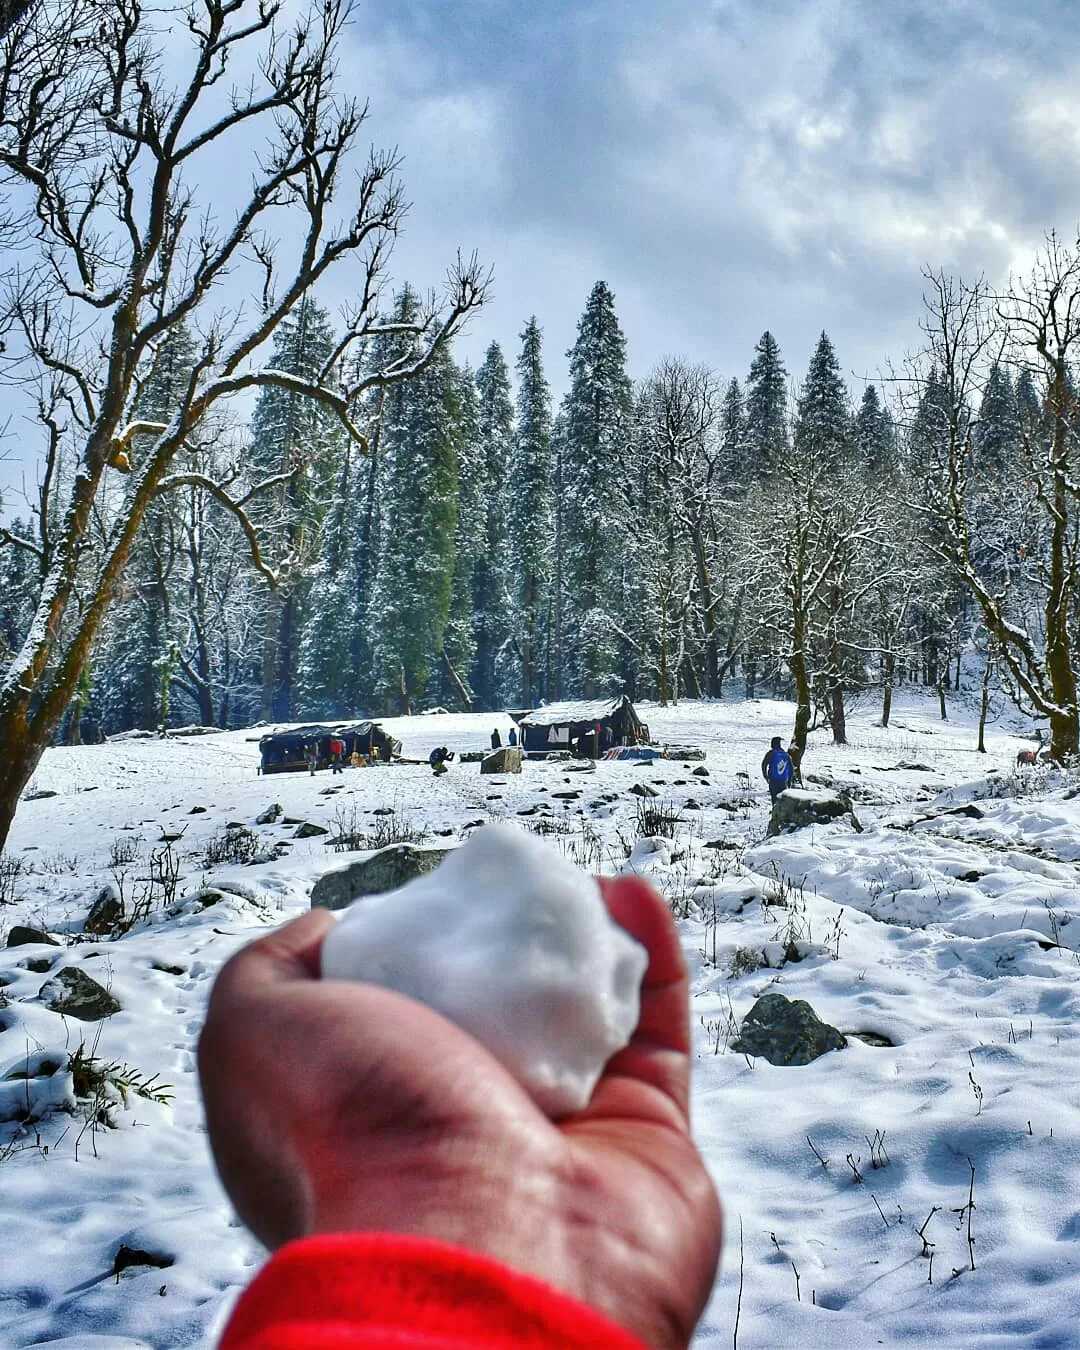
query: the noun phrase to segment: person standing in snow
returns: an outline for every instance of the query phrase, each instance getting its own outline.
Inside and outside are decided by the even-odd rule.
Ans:
[[[493,729],[490,739],[491,750],[501,748],[501,736],[498,727]]]
[[[512,726],[508,734],[508,744],[512,747],[517,746],[518,742],[517,730]]]
[[[208,1130],[219,1175],[242,1220],[274,1254],[235,1306],[219,1350],[375,1350],[406,1343],[438,1350],[492,1350],[525,1345],[540,1350],[686,1350],[713,1286],[720,1252],[721,1218],[717,1195],[689,1129],[690,1028],[687,967],[668,904],[641,877],[600,878],[608,911],[648,952],[637,1032],[609,1064],[584,1111],[551,1120],[479,1042],[432,1010],[388,989],[319,979],[322,941],[336,917],[316,909],[234,955],[216,980],[197,1054]]]
[[[794,773],[794,767],[790,756],[783,748],[782,737],[774,736],[771,741],[770,749],[763,759],[761,767],[763,776],[768,784],[771,798],[774,802],[780,794],[790,786]]]

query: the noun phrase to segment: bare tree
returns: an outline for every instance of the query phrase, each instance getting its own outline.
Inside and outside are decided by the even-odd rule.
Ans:
[[[3,377],[36,388],[43,438],[43,469],[34,531],[4,541],[35,556],[41,597],[28,633],[0,680],[0,845],[6,838],[19,796],[71,700],[151,502],[174,490],[197,488],[236,518],[256,567],[272,587],[289,561],[269,567],[248,508],[271,483],[248,484],[238,463],[218,477],[198,459],[198,433],[213,410],[270,383],[324,402],[362,446],[365,436],[351,414],[365,391],[409,378],[428,365],[436,348],[484,298],[487,278],[474,259],[452,267],[445,296],[410,326],[422,339],[411,358],[344,384],[345,353],[372,338],[387,259],[405,210],[394,153],[374,153],[356,163],[366,108],[337,92],[335,61],[348,11],[339,0],[326,0],[289,27],[274,0],[195,0],[185,9],[146,9],[137,1],[41,0],[4,38],[0,91],[0,173],[9,190],[8,213],[21,213],[22,251],[3,304]],[[344,336],[322,372],[310,380],[265,367],[264,352],[277,326],[311,290],[332,277],[338,294],[350,294]],[[182,323],[196,338],[197,359],[170,421],[152,424],[136,416],[139,393],[167,336]],[[235,191],[236,208],[216,210],[208,185],[217,173],[219,198]],[[237,69],[246,73],[230,90],[227,77]]]
[[[1049,719],[1052,757],[1058,762],[1077,753],[1080,733],[1073,627],[1080,585],[1080,486],[1077,479],[1077,407],[1071,373],[1080,345],[1080,243],[1069,248],[1052,233],[1030,276],[995,297],[982,282],[969,286],[939,274],[929,275],[926,330],[929,356],[939,371],[944,392],[945,433],[927,479],[924,506],[934,521],[933,544],[974,597],[1003,676],[1017,703]],[[1040,377],[1038,404],[1021,417],[1013,473],[997,472],[980,482],[971,453],[975,423],[970,410],[992,362],[1005,357],[1018,369]]]

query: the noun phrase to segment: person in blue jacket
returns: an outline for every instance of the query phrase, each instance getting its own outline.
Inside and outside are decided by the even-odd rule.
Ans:
[[[771,741],[771,745],[762,762],[762,774],[768,784],[771,798],[774,802],[779,794],[789,787],[794,775],[794,767],[791,757],[783,748],[782,737],[774,736]]]

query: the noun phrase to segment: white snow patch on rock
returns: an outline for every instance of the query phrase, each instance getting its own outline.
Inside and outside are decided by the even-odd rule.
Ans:
[[[322,976],[376,983],[425,1003],[462,1027],[487,1047],[552,1118],[585,1107],[609,1058],[628,1043],[638,1021],[640,985],[647,963],[646,950],[610,918],[597,883],[550,846],[514,825],[496,824],[479,829],[435,871],[385,895],[364,898],[343,912],[339,925],[326,936],[322,951]]]

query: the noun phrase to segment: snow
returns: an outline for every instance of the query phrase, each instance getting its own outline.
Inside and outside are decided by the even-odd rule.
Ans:
[[[758,767],[772,736],[789,732],[794,709],[772,701],[639,708],[657,740],[706,748],[707,779],[677,761],[599,763],[588,773],[564,763],[525,762],[523,774],[491,777],[457,761],[438,779],[421,763],[258,778],[258,730],[167,741],[134,740],[48,751],[29,789],[59,794],[20,805],[0,879],[0,941],[14,924],[45,926],[64,946],[0,949],[0,1078],[4,1098],[27,1093],[39,1119],[0,1124],[0,1344],[15,1348],[51,1342],[110,1350],[209,1344],[264,1255],[237,1222],[212,1170],[196,1086],[194,1048],[212,981],[222,962],[245,942],[306,909],[315,878],[356,857],[326,843],[347,828],[374,835],[388,823],[453,844],[479,822],[511,821],[539,831],[579,865],[610,874],[631,866],[657,884],[673,905],[692,972],[695,1134],[717,1182],[727,1215],[723,1268],[694,1344],[700,1350],[732,1346],[737,1309],[739,1350],[912,1344],[984,1347],[1074,1346],[1080,1299],[1080,919],[1080,800],[1075,776],[1040,767],[1016,771],[1015,752],[1031,742],[994,727],[987,756],[975,754],[975,728],[958,706],[942,724],[933,703],[898,699],[889,731],[875,727],[876,708],[852,711],[846,748],[815,732],[802,767],[822,785],[850,791],[864,834],[839,821],[765,841],[769,798]],[[730,1050],[735,1028],[762,992],[804,999],[850,1043],[803,1068],[777,1067]],[[171,914],[157,885],[146,918],[112,941],[82,935],[82,922],[103,886],[122,887],[130,903],[148,895],[151,857],[169,834],[180,866]],[[486,749],[495,717],[448,714],[383,722],[416,761],[440,743],[460,751]],[[122,1010],[100,1024],[65,1019],[43,1006],[38,990],[65,965],[80,966],[111,990]],[[72,1113],[69,1058],[82,1042],[97,1058],[169,1085],[169,1101],[104,1087],[96,1116],[84,1098]],[[230,822],[252,831],[257,862],[217,861]],[[121,1243],[173,1259],[169,1267],[111,1270]],[[330,836],[294,838],[300,820],[327,826]],[[259,827],[254,818],[276,800],[285,819]],[[661,795],[643,802],[628,791],[640,782]],[[671,837],[642,836],[648,821]]]
[[[648,962],[646,950],[610,919],[595,879],[571,864],[559,851],[516,825],[492,824],[477,830],[435,870],[392,893],[355,902],[324,941],[322,952],[322,977],[365,981],[386,986],[431,1006],[480,1040],[552,1118],[585,1108],[608,1059],[628,1043],[638,1021],[641,980]]]

